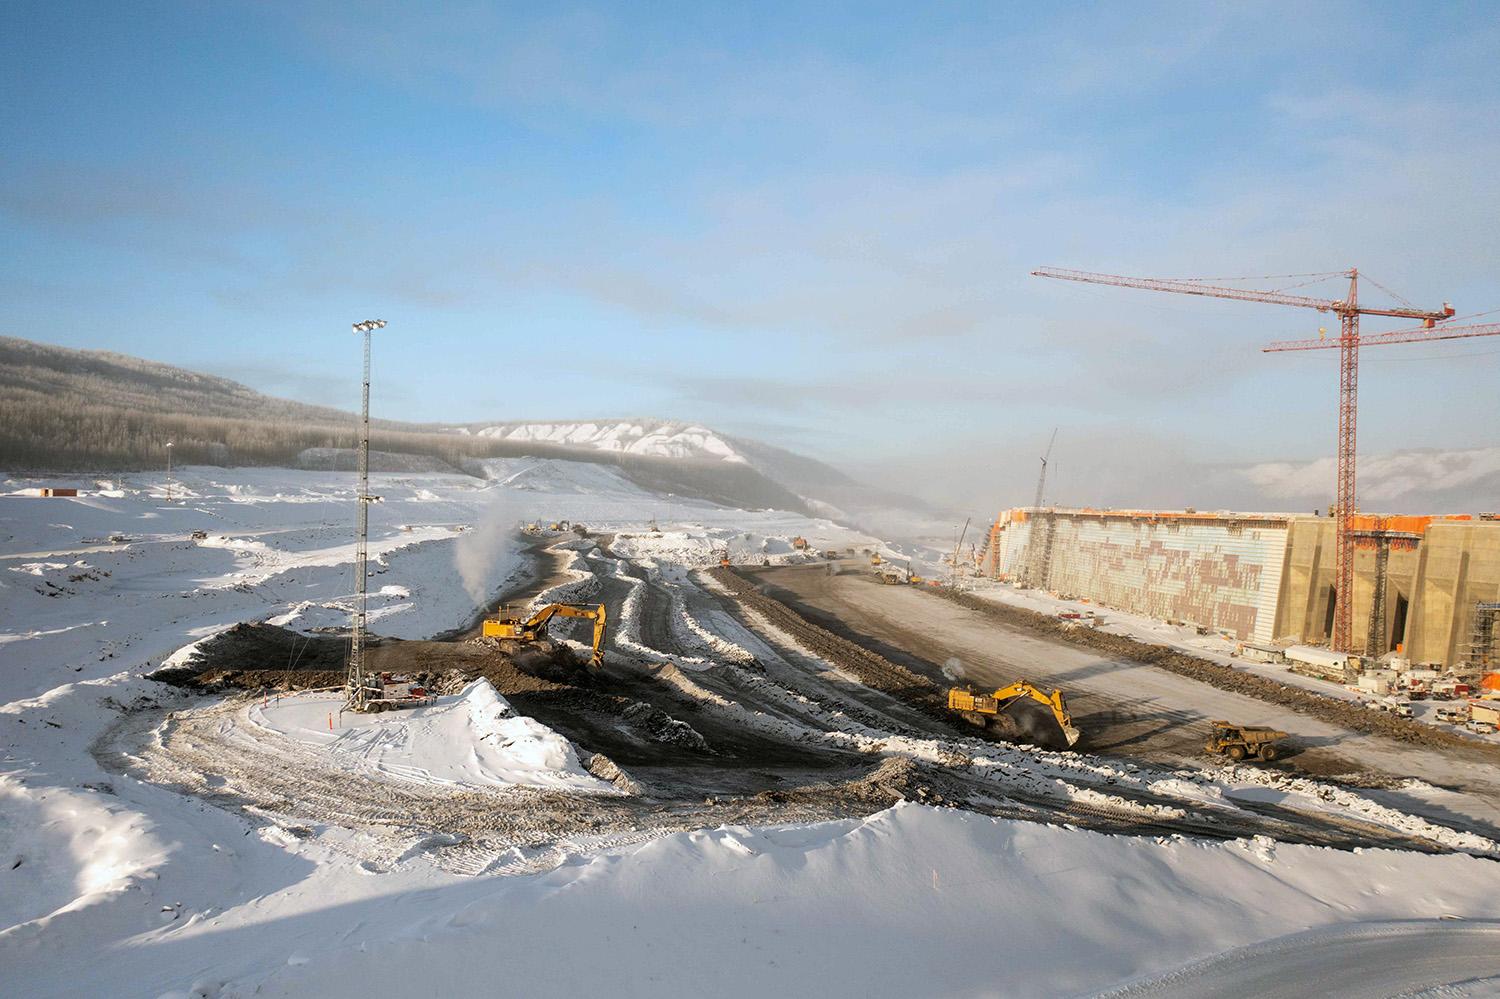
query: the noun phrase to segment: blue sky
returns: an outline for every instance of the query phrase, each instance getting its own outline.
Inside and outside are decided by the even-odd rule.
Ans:
[[[644,414],[692,420],[792,447],[907,489],[983,508],[1029,498],[1036,452],[1056,424],[1062,501],[1150,501],[1188,465],[1319,459],[1333,450],[1335,365],[1332,354],[1263,355],[1261,342],[1317,333],[1319,313],[1047,282],[1026,275],[1037,264],[1163,276],[1286,274],[1356,266],[1419,304],[1453,301],[1462,314],[1500,308],[1500,191],[1492,178],[1500,155],[1500,21],[1492,4],[846,5],[455,5],[12,3],[0,5],[0,332],[73,346],[116,350],[231,376],[270,393],[352,408],[358,397],[351,321],[375,315],[391,322],[376,351],[376,412],[406,420],[559,419]],[[1365,352],[1360,444],[1371,451],[1495,444],[1500,340]]]

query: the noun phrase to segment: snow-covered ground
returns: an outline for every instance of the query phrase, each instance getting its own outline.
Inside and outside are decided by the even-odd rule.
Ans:
[[[106,770],[90,748],[173,696],[141,675],[180,648],[241,620],[274,619],[298,628],[342,623],[348,602],[353,476],[343,472],[182,469],[172,502],[149,476],[78,500],[0,497],[0,993],[33,996],[367,996],[424,994],[621,995],[1074,995],[1130,984],[1224,952],[1286,937],[1405,920],[1438,933],[1456,918],[1476,941],[1500,918],[1500,864],[1480,857],[1110,835],[906,804],[863,819],[796,826],[704,829],[576,854],[545,875],[460,877],[434,864],[420,848],[389,865],[371,866],[346,846],[358,834],[334,825],[291,827]],[[374,476],[383,503],[371,510],[375,630],[410,638],[456,627],[521,568],[519,522],[566,518],[629,537],[615,549],[667,577],[707,562],[728,542],[734,556],[792,558],[791,536],[845,549],[865,538],[794,514],[740,511],[646,493],[601,466],[511,459],[490,464],[488,479],[426,473]],[[237,715],[300,753],[319,753],[355,781],[367,770],[462,791],[502,785],[609,796],[614,789],[584,772],[572,747],[547,728],[514,716],[485,684],[426,708],[327,724],[331,702],[312,696],[247,703]],[[1454,948],[1450,981],[1500,977],[1500,960]],[[716,620],[678,615],[708,655],[729,657],[747,637],[698,634]],[[1333,968],[1348,954],[1327,935],[1295,953]]]
[[[518,715],[485,679],[473,681],[460,695],[438,696],[433,704],[387,713],[364,715],[342,712],[343,696],[338,691],[267,697],[261,705],[252,705],[247,712],[250,722],[295,742],[328,750],[328,760],[348,759],[403,780],[459,786],[533,786],[606,793],[614,788],[585,772],[570,742],[532,718]]]

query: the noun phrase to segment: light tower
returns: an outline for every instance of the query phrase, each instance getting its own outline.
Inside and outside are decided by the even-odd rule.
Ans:
[[[172,466],[171,462],[173,443],[172,441],[168,441],[165,446],[166,456],[166,480],[165,484],[166,500],[170,504],[172,496]]]
[[[349,657],[346,678],[346,707],[358,711],[365,709],[370,687],[365,670],[364,656],[367,603],[367,566],[368,506],[380,498],[369,494],[368,470],[369,440],[369,403],[371,360],[371,331],[387,326],[385,320],[367,320],[352,324],[352,331],[363,334],[363,365],[361,435],[359,447],[359,489],[357,499],[357,540],[356,544],[354,608]]]

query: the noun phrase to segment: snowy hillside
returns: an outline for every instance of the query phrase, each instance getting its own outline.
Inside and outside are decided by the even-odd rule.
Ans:
[[[734,466],[795,496],[795,508],[805,507],[822,515],[855,523],[875,531],[913,537],[946,531],[949,524],[928,505],[897,490],[877,487],[854,479],[824,462],[758,441],[735,437],[695,424],[646,419],[543,423],[535,422],[456,427],[459,433],[514,444],[525,444],[684,463],[678,474],[704,474],[687,468]],[[733,496],[739,500],[756,494],[753,480],[737,484]],[[712,498],[724,498],[703,478],[697,487]],[[638,481],[652,481],[651,469],[635,472]],[[677,491],[673,484],[662,480],[660,492]],[[664,466],[655,465],[657,481]]]
[[[711,430],[701,426],[658,421],[617,421],[613,422],[543,423],[500,424],[476,429],[462,428],[462,432],[512,441],[539,442],[636,455],[667,458],[698,458],[731,462],[746,462],[731,444]]]

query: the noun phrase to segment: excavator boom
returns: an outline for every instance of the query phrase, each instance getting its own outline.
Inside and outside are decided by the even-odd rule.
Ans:
[[[1045,706],[1051,713],[1069,748],[1077,743],[1082,733],[1074,726],[1062,691],[1055,689],[1049,694],[1027,681],[1019,680],[990,694],[976,694],[964,688],[950,688],[948,695],[948,707],[976,725],[987,728],[991,719],[997,718],[1019,703],[1032,702]]]

